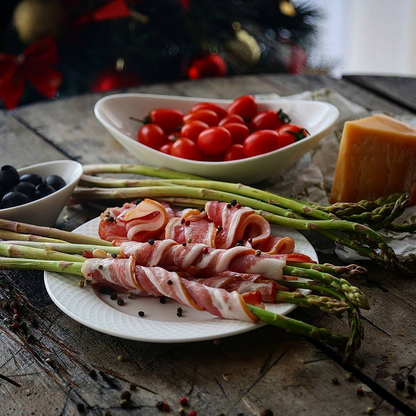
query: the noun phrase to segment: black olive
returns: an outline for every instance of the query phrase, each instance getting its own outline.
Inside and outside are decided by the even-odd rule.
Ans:
[[[0,185],[6,189],[10,189],[14,186],[19,182],[19,175],[15,168],[9,165],[5,165],[1,167],[0,172]]]
[[[20,192],[9,192],[3,196],[1,203],[1,208],[8,208],[28,203],[30,200],[28,196]]]
[[[36,189],[35,185],[29,182],[24,181],[20,181],[13,189],[13,191],[18,192],[20,192],[28,196],[29,198],[30,199],[34,199],[33,198],[35,194],[35,189]]]
[[[43,183],[42,177],[37,174],[29,173],[28,173],[20,176],[20,181],[28,182],[32,183],[35,187]]]
[[[65,181],[59,176],[57,175],[48,175],[45,180],[45,184],[50,186],[56,190],[54,191],[56,191],[60,189],[66,185]]]
[[[39,199],[51,194],[55,192],[54,188],[45,184],[41,184],[37,186],[35,192],[35,199]]]

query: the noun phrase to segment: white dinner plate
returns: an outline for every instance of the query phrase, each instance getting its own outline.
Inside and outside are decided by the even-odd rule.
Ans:
[[[165,304],[161,304],[158,298],[141,298],[129,299],[124,295],[118,295],[125,300],[125,305],[119,306],[106,295],[101,294],[91,286],[85,286],[81,289],[77,284],[80,278],[69,274],[45,272],[44,279],[46,288],[53,302],[66,314],[78,322],[97,331],[122,338],[148,342],[168,343],[189,342],[217,339],[253,330],[265,325],[261,323],[256,324],[233,320],[222,319],[205,312],[198,311],[170,299]],[[272,234],[292,237],[296,243],[295,250],[300,253],[306,254],[314,260],[318,261],[317,255],[313,247],[304,236],[294,230],[272,225]],[[100,218],[96,218],[78,227],[74,232],[96,237]],[[296,305],[281,303],[277,304],[266,304],[266,309],[285,316],[295,309]],[[179,305],[183,310],[183,316],[178,318],[176,314]],[[138,317],[139,311],[145,311],[145,317]]]

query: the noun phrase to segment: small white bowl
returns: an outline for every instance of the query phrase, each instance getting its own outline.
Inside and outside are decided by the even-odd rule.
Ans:
[[[15,207],[0,209],[0,218],[16,221],[45,226],[53,226],[59,215],[69,199],[83,172],[82,164],[69,160],[59,160],[57,161],[45,162],[18,169],[19,176],[26,173],[34,173],[40,175],[43,180],[49,175],[53,174],[58,175],[64,179],[66,183],[64,187],[49,195],[38,200],[34,201]]]
[[[294,164],[307,152],[312,149],[334,124],[338,118],[339,112],[337,108],[331,104],[322,102],[286,99],[259,101],[258,106],[259,110],[273,110],[277,111],[282,108],[292,119],[292,123],[301,125],[309,131],[311,135],[304,139],[285,147],[269,153],[241,160],[225,162],[216,162],[196,161],[178,158],[158,151],[139,143],[136,139],[140,124],[128,118],[132,116],[143,120],[154,108],[173,108],[178,109],[186,113],[195,103],[207,101],[227,106],[232,100],[197,98],[131,93],[110,95],[101,99],[96,103],[94,111],[97,118],[116,140],[120,142],[130,153],[146,164],[190,173],[219,180],[225,180],[235,182],[253,183],[275,175],[287,169]]]

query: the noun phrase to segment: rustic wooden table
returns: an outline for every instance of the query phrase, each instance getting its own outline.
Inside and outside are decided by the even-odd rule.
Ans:
[[[23,303],[28,314],[37,320],[38,326],[28,325],[28,334],[10,331],[2,320],[10,314],[0,309],[0,404],[0,415],[74,415],[83,404],[88,415],[161,414],[154,406],[161,399],[171,404],[172,414],[178,414],[180,396],[189,396],[191,405],[187,410],[196,409],[199,415],[258,415],[267,408],[277,415],[364,414],[372,407],[377,415],[416,414],[416,398],[396,388],[396,382],[416,372],[416,281],[403,279],[371,266],[369,277],[359,284],[371,301],[372,309],[363,313],[366,335],[365,342],[353,363],[344,366],[335,352],[319,344],[274,328],[265,327],[249,333],[224,339],[219,343],[205,342],[190,344],[150,344],[119,339],[90,330],[69,318],[52,303],[43,285],[43,274],[39,272],[0,272],[0,299]],[[75,159],[85,163],[110,162],[136,162],[100,126],[93,113],[93,107],[101,94],[77,97],[23,107],[15,111],[0,113],[0,164],[26,165],[56,159]],[[354,77],[338,80],[323,76],[302,76],[298,77],[263,75],[149,86],[136,89],[141,92],[208,97],[232,98],[243,94],[274,92],[284,95],[326,87],[334,88],[352,101],[371,109],[401,114],[416,112],[416,80],[373,77]],[[65,210],[59,221],[60,227],[70,230],[99,214],[99,207],[75,205]],[[335,330],[346,330],[345,320],[324,316],[320,311],[297,309],[292,316]],[[136,383],[131,409],[120,408],[120,392],[129,388],[130,383]],[[118,362],[118,355],[127,356],[128,362]],[[346,373],[353,373],[353,381],[346,381]],[[359,387],[364,390],[364,396],[356,395]],[[339,384],[333,384],[332,378],[338,378]]]

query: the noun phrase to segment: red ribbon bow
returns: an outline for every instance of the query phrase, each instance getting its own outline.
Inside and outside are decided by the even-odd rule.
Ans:
[[[62,81],[62,74],[52,67],[58,64],[58,52],[56,44],[53,38],[48,37],[40,40],[34,43],[30,46],[21,54],[17,56],[5,53],[0,53],[0,97],[7,109],[12,109],[16,107],[24,91],[26,82],[28,82],[38,91],[43,95],[49,98],[53,98]]]

